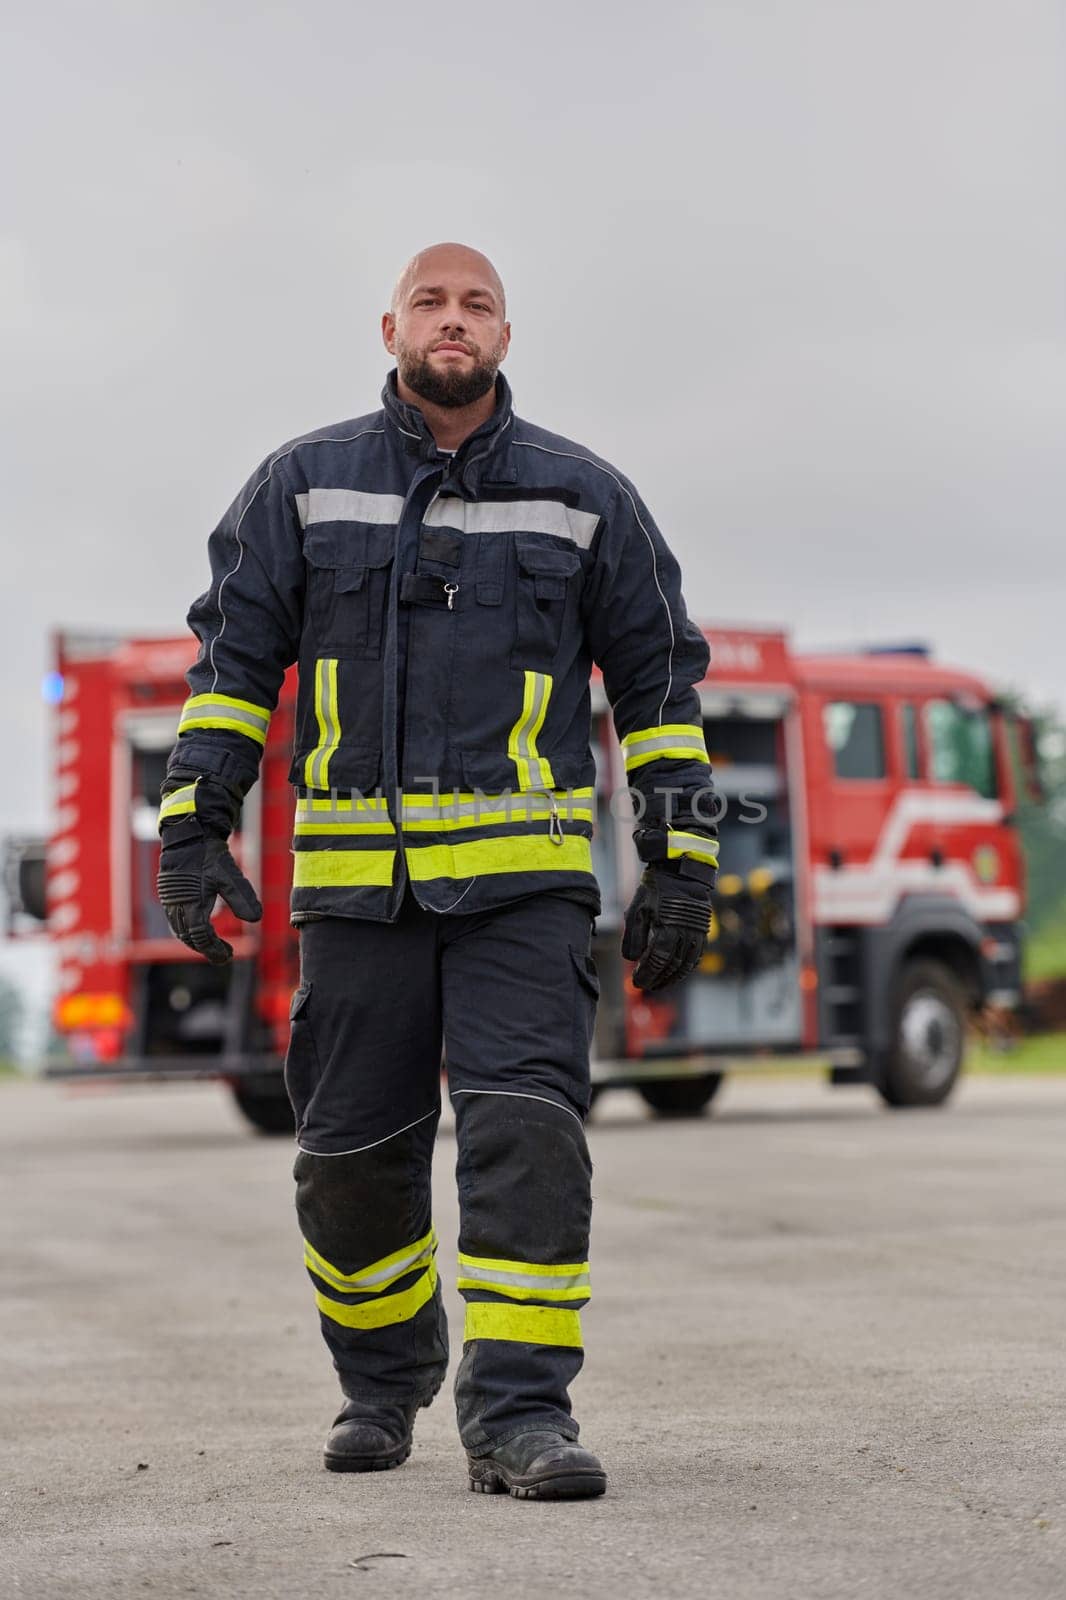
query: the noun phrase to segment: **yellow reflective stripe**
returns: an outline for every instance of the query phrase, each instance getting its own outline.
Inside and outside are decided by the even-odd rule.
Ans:
[[[544,722],[553,684],[552,675],[527,670],[524,674],[523,705],[519,717],[509,733],[507,755],[516,765],[519,789],[554,789],[555,782],[549,761],[537,753],[536,741]]]
[[[359,824],[355,823],[296,823],[294,831],[296,836],[345,836],[366,834],[383,835],[393,835],[396,831],[391,821],[377,821]]]
[[[410,878],[415,883],[437,878],[457,879],[501,873],[529,873],[545,871],[591,872],[591,844],[584,836],[569,834],[559,844],[546,835],[513,835],[448,844],[408,847],[406,856]]]
[[[335,850],[294,851],[293,888],[330,887],[391,886],[396,850]]]
[[[193,784],[184,786],[173,791],[162,800],[158,813],[157,826],[167,819],[183,814],[195,814],[195,788],[200,779],[196,779]]]
[[[338,660],[334,658],[318,658],[315,667],[314,708],[319,731],[319,744],[305,759],[305,783],[309,788],[328,789],[329,766],[332,756],[340,742],[341,731],[337,698],[337,676]]]
[[[315,1302],[320,1312],[331,1320],[345,1327],[366,1329],[383,1327],[409,1320],[431,1299],[436,1285],[437,1276],[435,1263],[431,1263],[410,1288],[399,1293],[357,1305],[347,1305],[333,1300],[320,1291],[315,1290]]]
[[[587,1261],[579,1263],[549,1264],[532,1263],[494,1258],[479,1258],[459,1252],[458,1260],[461,1265],[481,1268],[490,1271],[533,1277],[554,1277],[565,1276],[570,1277],[589,1273],[589,1265]]]
[[[350,1274],[344,1273],[325,1258],[305,1239],[304,1244],[304,1259],[307,1266],[334,1287],[346,1292],[379,1293],[385,1288],[423,1263],[436,1247],[438,1239],[432,1228],[425,1236],[409,1245]]]
[[[653,760],[678,759],[709,764],[702,725],[667,724],[652,728],[639,730],[625,736],[621,741],[627,774]]]
[[[718,842],[702,835],[669,829],[667,837],[667,855],[670,859],[687,856],[714,866],[718,866]]]
[[[224,729],[241,733],[261,745],[265,744],[271,716],[270,709],[234,697],[216,693],[191,696],[185,703],[180,717],[178,733],[199,729]]]
[[[581,1348],[581,1327],[579,1311],[552,1307],[507,1305],[486,1302],[467,1302],[463,1340],[483,1338],[548,1346]]]

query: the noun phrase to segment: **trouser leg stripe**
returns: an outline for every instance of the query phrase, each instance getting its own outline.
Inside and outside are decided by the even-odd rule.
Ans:
[[[465,1341],[482,1339],[581,1349],[582,1342],[579,1311],[554,1307],[523,1306],[485,1302],[467,1303],[464,1334]]]

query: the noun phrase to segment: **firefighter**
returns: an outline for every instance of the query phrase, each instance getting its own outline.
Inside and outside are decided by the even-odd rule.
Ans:
[[[360,1472],[397,1466],[409,1456],[415,1415],[440,1389],[449,1353],[429,1195],[443,1047],[456,1123],[460,1212],[458,1287],[467,1304],[454,1399],[473,1489],[548,1499],[601,1495],[606,1473],[579,1440],[568,1391],[583,1362],[580,1311],[589,1298],[590,1165],[584,1126],[590,1103],[589,1053],[598,989],[589,943],[601,902],[590,859],[595,765],[589,746],[591,664],[600,664],[633,793],[643,877],[625,920],[622,950],[646,991],[680,981],[700,958],[708,926],[718,850],[697,685],[709,664],[706,641],[685,613],[678,564],[631,482],[585,448],[519,419],[500,368],[510,341],[503,286],[491,262],[471,248],[445,243],[419,253],[403,271],[381,329],[394,362],[377,411],[285,443],[255,471],[208,541],[212,581],[187,614],[200,646],[162,792],[159,897],[176,936],[214,963],[233,955],[209,921],[218,894],[241,919],[256,921],[262,908],[226,845],[257,768],[285,670],[298,662],[299,688],[290,779],[297,790],[291,920],[299,930],[300,966],[285,1073],[297,1124],[296,1205],[314,1297],[345,1401],[325,1445],[327,1468]]]

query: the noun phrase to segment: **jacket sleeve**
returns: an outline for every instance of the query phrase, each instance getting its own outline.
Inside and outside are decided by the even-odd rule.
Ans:
[[[584,589],[586,629],[594,660],[601,669],[638,815],[634,842],[643,861],[699,862],[712,879],[717,867],[717,832],[715,799],[697,689],[707,670],[711,652],[700,629],[689,619],[682,594],[679,564],[632,484],[618,477],[618,487],[594,546],[595,559]]]
[[[211,584],[187,611],[187,623],[200,642],[198,658],[185,676],[190,692],[181,713],[177,741],[169,757],[159,825],[192,813],[221,826],[229,796],[235,817],[241,801],[256,780],[267,733],[287,668],[297,659],[302,622],[305,573],[295,498],[285,470],[285,452],[264,461],[245,485],[208,540]]]

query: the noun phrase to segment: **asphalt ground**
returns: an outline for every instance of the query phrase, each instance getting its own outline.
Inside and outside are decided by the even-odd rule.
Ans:
[[[399,1471],[363,1476],[326,1474],[319,1453],[337,1398],[302,1267],[291,1200],[291,1144],[252,1136],[215,1085],[108,1092],[15,1082],[0,1087],[0,1591],[41,1600],[122,1596],[532,1596],[894,1597],[1024,1600],[1066,1595],[1066,1079],[971,1080],[943,1112],[887,1113],[867,1090],[831,1090],[814,1080],[727,1082],[711,1117],[689,1124],[651,1122],[631,1093],[601,1100],[591,1134],[595,1170],[594,1299],[584,1318],[589,1360],[574,1392],[584,1436],[610,1470],[603,1501],[550,1505],[469,1494],[448,1397],[420,1416],[413,1459]],[[457,1343],[462,1325],[454,1281],[453,1139],[445,1129],[438,1148],[437,1219]]]

